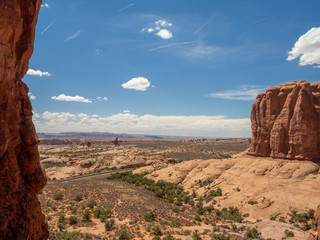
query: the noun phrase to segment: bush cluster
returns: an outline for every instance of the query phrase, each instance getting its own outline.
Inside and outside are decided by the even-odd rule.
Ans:
[[[123,181],[143,187],[147,190],[151,191],[158,197],[165,199],[168,203],[173,203],[178,206],[181,206],[183,202],[187,204],[193,205],[193,202],[188,192],[185,192],[183,186],[178,185],[173,183],[169,183],[164,181],[160,181],[156,182],[153,180],[146,178],[145,175],[139,174],[133,174],[131,171],[127,172],[113,174],[107,179],[112,180]]]

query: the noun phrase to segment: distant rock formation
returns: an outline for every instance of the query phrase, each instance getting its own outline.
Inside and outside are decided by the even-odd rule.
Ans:
[[[39,163],[38,140],[32,120],[32,109],[28,94],[28,88],[21,80],[28,69],[28,63],[32,53],[35,33],[35,28],[41,3],[41,0],[6,0],[0,2],[0,120],[0,223],[0,239],[12,240],[39,239],[47,239],[49,234],[45,217],[42,213],[37,195],[46,183],[46,177]]]
[[[257,156],[269,156],[275,158],[281,158],[303,160],[319,160],[320,128],[320,82],[315,82],[311,84],[305,81],[293,81],[279,86],[269,87],[264,93],[260,93],[257,97],[257,101],[253,104],[251,116],[252,128],[252,142],[248,153]]]

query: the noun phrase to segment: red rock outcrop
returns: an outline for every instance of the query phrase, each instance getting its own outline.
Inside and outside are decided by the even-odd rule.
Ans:
[[[319,205],[314,215],[315,221],[315,226],[316,232],[314,233],[310,233],[309,238],[308,236],[308,240],[320,240],[320,205]]]
[[[275,158],[281,158],[303,160],[319,160],[320,128],[320,82],[315,82],[311,84],[305,81],[293,81],[279,86],[269,87],[264,93],[260,93],[257,97],[257,101],[253,104],[251,116],[252,128],[252,142],[248,153],[257,156],[269,156]]]
[[[0,184],[1,188],[0,193],[0,239],[10,240],[29,239],[48,239],[48,233],[47,225],[38,200],[37,195],[46,183],[46,177],[39,163],[38,140],[32,120],[32,108],[28,95],[28,88],[21,80],[28,69],[28,63],[32,53],[35,33],[35,28],[41,3],[41,0],[1,0],[0,3]]]

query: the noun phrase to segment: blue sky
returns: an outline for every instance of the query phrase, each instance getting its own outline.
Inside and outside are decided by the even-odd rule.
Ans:
[[[34,121],[38,132],[95,131],[214,137],[247,137],[251,136],[250,121],[251,106],[257,93],[264,91],[268,86],[277,85],[293,80],[305,80],[312,82],[319,80],[320,50],[320,1],[272,1],[165,0],[161,1],[139,0],[132,1],[122,0],[94,1],[72,0],[45,0],[40,11],[36,34],[35,49],[30,61],[28,74],[24,78],[30,89],[34,113]]]

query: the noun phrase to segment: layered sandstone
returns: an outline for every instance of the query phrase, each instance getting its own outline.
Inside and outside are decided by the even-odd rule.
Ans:
[[[264,93],[260,93],[257,97],[257,101],[253,104],[251,116],[252,128],[252,142],[248,153],[257,156],[269,156],[275,158],[282,158],[302,160],[319,160],[319,149],[320,139],[319,135],[320,129],[320,82],[315,82],[311,84],[305,81],[293,81],[279,86],[269,87]]]
[[[41,3],[41,0],[6,0],[0,2],[0,117],[0,184],[1,188],[0,195],[0,239],[4,239],[8,240],[15,239],[46,239],[48,235],[47,225],[38,200],[37,195],[46,183],[46,177],[40,166],[38,148],[38,140],[32,120],[32,108],[28,96],[28,88],[21,80],[28,69],[28,62],[33,51],[33,47],[35,32],[35,28]]]

